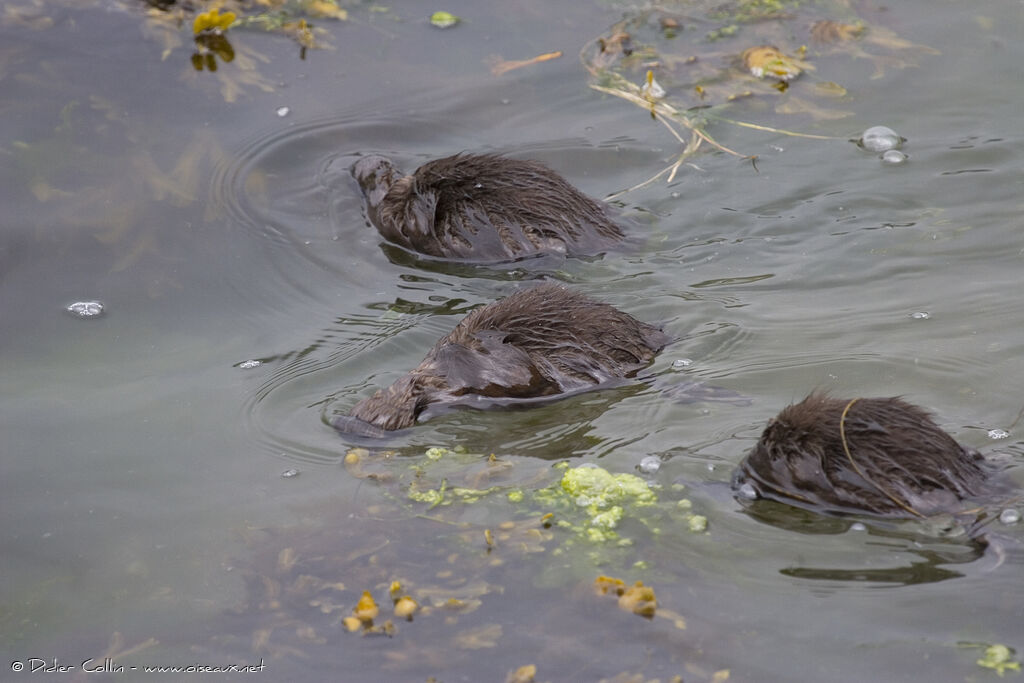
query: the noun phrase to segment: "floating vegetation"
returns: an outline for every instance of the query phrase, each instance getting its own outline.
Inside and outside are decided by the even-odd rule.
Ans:
[[[514,671],[510,672],[506,678],[506,683],[532,683],[535,679],[537,671],[537,667],[534,665],[524,665]]]
[[[5,151],[13,185],[10,190],[34,208],[25,214],[40,240],[65,239],[70,234],[86,235],[109,253],[106,262],[110,273],[121,272],[140,264],[149,274],[142,294],[153,299],[181,292],[182,284],[177,253],[168,246],[166,224],[157,219],[169,209],[195,204],[206,190],[199,181],[224,158],[219,138],[210,128],[198,128],[176,146],[151,145],[145,142],[159,139],[161,121],[132,115],[124,107],[96,94],[86,99],[68,101],[47,131],[44,118],[35,137],[12,140]],[[67,309],[69,314],[88,318],[90,313],[104,313],[104,302],[82,301]],[[62,92],[67,86],[59,79],[52,79],[44,86]]]
[[[419,608],[419,604],[412,598],[408,596],[403,596],[396,601],[394,607],[394,613],[396,617],[406,619],[411,622],[414,614]]]
[[[196,36],[195,41],[196,50],[191,57],[193,68],[197,71],[206,70],[210,72],[217,72],[217,57],[225,64],[233,62],[235,55],[234,48],[224,35],[214,32],[208,32]]]
[[[313,22],[326,21],[347,21],[349,16],[345,3],[355,4],[355,0],[193,0],[187,3],[162,0],[149,0],[145,3],[117,0],[123,10],[139,13],[143,34],[160,45],[162,61],[189,45],[193,48],[188,58],[191,71],[217,75],[225,101],[234,101],[246,87],[271,90],[270,82],[258,73],[257,66],[269,59],[242,43],[245,38],[241,30],[271,32],[286,36],[298,44],[300,58],[305,58],[308,49],[331,49],[328,32]],[[54,20],[47,15],[52,4],[64,11],[66,4],[55,0],[34,0],[30,5],[8,6],[0,14],[0,25],[14,25],[25,29],[39,31],[53,28]],[[95,6],[101,5],[100,0],[90,0]],[[233,69],[218,68],[230,63]]]
[[[563,57],[561,50],[555,52],[545,53],[529,59],[511,61],[505,60],[497,55],[493,55],[487,60],[489,64],[492,75],[499,76],[510,71]]]
[[[437,11],[432,14],[430,18],[430,22],[433,26],[441,29],[445,29],[453,27],[461,21],[460,17],[446,11]]]
[[[618,597],[618,606],[625,611],[634,613],[647,618],[651,618],[656,614],[657,602],[653,589],[639,581],[633,586],[626,586],[625,582],[620,579],[601,575],[594,582],[595,588],[600,595],[612,594]]]
[[[235,22],[236,18],[235,13],[229,11],[221,15],[216,7],[210,10],[196,15],[193,22],[193,33],[197,35],[205,32],[210,33],[224,33]]]
[[[653,529],[657,528],[656,520],[667,518],[694,533],[704,533],[708,527],[706,517],[692,513],[692,502],[684,498],[661,503],[655,491],[639,476],[629,473],[614,474],[593,464],[571,467],[565,462],[552,466],[527,460],[519,461],[522,467],[516,467],[512,460],[491,456],[482,458],[461,448],[452,449],[434,447],[424,450],[422,459],[399,457],[392,451],[371,452],[361,448],[351,449],[342,460],[347,471],[353,476],[391,486],[395,495],[411,503],[425,505],[423,514],[432,515],[442,508],[476,503],[484,499],[501,497],[515,506],[516,512],[530,514],[529,526],[543,538],[543,530],[555,528],[571,534],[564,539],[566,547],[580,541],[628,547],[632,541],[620,535],[618,528],[625,519],[633,519]],[[507,540],[500,526],[496,529],[482,529],[479,533],[486,547],[490,548]]]
[[[989,644],[962,643],[961,647],[984,647],[983,656],[975,661],[978,666],[995,671],[999,677],[1004,677],[1006,671],[1021,672],[1021,663],[1014,659],[1015,651],[1003,644]]]
[[[936,50],[901,39],[884,27],[869,25],[854,14],[849,4],[839,0],[810,3],[805,0],[742,0],[724,5],[710,0],[699,0],[682,8],[671,4],[637,10],[585,45],[579,56],[590,75],[590,88],[635,103],[668,129],[682,146],[677,160],[650,179],[624,192],[632,191],[664,177],[670,183],[688,158],[708,147],[742,159],[756,159],[721,145],[708,131],[711,124],[720,122],[777,134],[832,140],[834,136],[814,135],[724,116],[727,109],[755,100],[772,101],[774,114],[809,117],[813,121],[827,121],[852,116],[852,111],[834,108],[837,101],[850,102],[855,96],[848,85],[818,77],[814,62],[824,55],[844,55],[876,64],[871,79],[883,76],[886,68],[912,67],[917,56],[935,54]],[[764,106],[747,108],[764,116]]]
[[[617,606],[624,611],[650,619],[657,617],[669,619],[678,630],[686,630],[686,620],[675,611],[660,607],[653,588],[645,585],[641,580],[629,587],[623,580],[608,576],[602,575],[596,578],[593,585],[597,594],[601,596],[609,595],[617,598]]]
[[[633,539],[651,542],[668,526],[678,535],[690,533],[693,503],[681,496],[678,484],[657,490],[635,474],[611,472],[601,467],[468,453],[464,448],[432,447],[414,454],[353,448],[344,458],[345,471],[374,488],[355,500],[331,501],[303,511],[297,525],[244,530],[247,556],[232,562],[247,584],[246,599],[236,612],[239,623],[223,630],[233,634],[248,627],[252,640],[231,643],[272,658],[308,656],[309,647],[336,647],[341,634],[352,634],[347,641],[358,647],[356,636],[386,636],[388,668],[417,670],[443,652],[447,668],[455,659],[500,646],[513,616],[495,608],[508,587],[539,591],[554,614],[571,607],[573,601],[590,599],[588,592],[567,589],[592,583],[596,564],[657,576],[660,571]],[[686,629],[685,618],[660,603],[650,585],[605,577],[606,591],[625,612]],[[509,680],[530,680],[537,672],[528,666],[509,673]],[[535,615],[539,624],[547,623],[544,613]]]
[[[755,78],[771,77],[787,83],[805,71],[809,65],[796,58],[784,54],[776,48],[771,46],[759,46],[746,49],[740,56],[745,66]]]

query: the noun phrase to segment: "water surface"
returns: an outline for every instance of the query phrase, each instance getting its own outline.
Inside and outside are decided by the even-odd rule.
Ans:
[[[906,40],[939,49],[873,80],[872,62],[844,54],[821,59],[811,79],[833,80],[848,88],[839,120],[774,112],[774,99],[755,98],[729,111],[732,117],[833,138],[823,141],[712,123],[715,138],[758,164],[717,152],[698,154],[671,183],[655,182],[616,199],[636,240],[633,248],[592,260],[539,260],[490,269],[422,264],[386,247],[366,224],[348,166],[362,153],[387,153],[407,168],[458,151],[495,151],[548,163],[584,191],[600,198],[633,187],[675,161],[679,144],[641,108],[591,90],[577,51],[623,16],[624,7],[602,3],[464,3],[446,7],[465,21],[447,32],[431,28],[420,8],[355,6],[348,22],[320,22],[333,49],[305,53],[285,37],[231,29],[237,59],[213,74],[192,69],[187,31],[169,55],[141,5],[43,3],[11,11],[0,22],[0,193],[4,208],[0,234],[0,464],[3,665],[33,657],[69,665],[146,646],[115,660],[124,666],[266,664],[266,675],[291,680],[501,680],[520,665],[537,664],[539,680],[600,680],[624,673],[702,681],[725,669],[737,681],[976,680],[991,676],[964,643],[1004,643],[1024,652],[1021,630],[1021,527],[993,524],[988,552],[908,526],[860,528],[777,509],[765,519],[746,515],[727,490],[728,477],[770,416],[816,387],[841,395],[900,395],[928,407],[959,441],[1005,459],[1016,482],[1022,481],[1020,425],[1024,303],[1017,291],[1024,265],[1019,223],[1024,147],[1020,126],[1021,15],[1006,3],[906,3],[866,14]],[[599,392],[525,411],[451,412],[424,423],[396,442],[397,458],[378,467],[393,480],[360,479],[342,465],[348,447],[324,421],[403,374],[466,313],[541,278],[556,278],[665,328],[675,339],[635,387]],[[620,530],[632,546],[585,545],[566,531],[538,531],[539,511],[510,502],[503,491],[475,503],[434,508],[405,499],[414,466],[431,482],[491,485],[484,459],[492,453],[507,465],[492,482],[531,491],[555,482],[561,458],[630,473],[650,454],[665,460],[653,479],[666,502],[686,495],[710,524],[701,535],[664,510],[653,524],[628,519]],[[464,607],[421,615],[390,638],[347,634],[339,623],[366,589],[382,603],[394,578],[425,603],[456,597]],[[661,606],[686,618],[644,620],[593,594],[590,584],[601,572],[654,586]],[[907,138],[908,163],[890,166],[848,141],[872,125],[889,125]],[[678,386],[702,381],[749,399],[725,402],[679,400]],[[491,56],[522,60],[557,49],[564,57],[494,77]],[[465,447],[467,457],[435,466],[422,453],[431,446]],[[88,299],[104,302],[104,315],[82,320],[63,309]],[[504,525],[507,536],[489,551],[483,531]],[[167,680],[210,680],[232,675],[181,673]],[[150,680],[131,670],[110,680]],[[994,428],[1010,429],[1006,441],[988,438]]]

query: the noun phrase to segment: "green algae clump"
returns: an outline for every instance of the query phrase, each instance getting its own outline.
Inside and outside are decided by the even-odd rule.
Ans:
[[[559,483],[563,491],[573,498],[578,506],[595,510],[590,516],[595,517],[600,511],[625,503],[640,504],[654,504],[657,500],[656,496],[644,480],[635,475],[626,473],[614,475],[602,468],[596,466],[584,465],[579,467],[567,469]]]
[[[624,506],[654,505],[658,498],[642,478],[627,473],[613,474],[602,468],[591,465],[585,465],[566,469],[558,486],[579,508],[584,508],[589,520],[583,535],[591,541],[600,542],[619,538],[614,530],[625,515]]]
[[[1005,645],[1001,644],[995,644],[987,647],[984,652],[984,656],[976,661],[977,665],[994,670],[999,677],[1003,677],[1006,670],[1009,670],[1017,672],[1021,672],[1021,663],[1012,659],[1013,651]]]

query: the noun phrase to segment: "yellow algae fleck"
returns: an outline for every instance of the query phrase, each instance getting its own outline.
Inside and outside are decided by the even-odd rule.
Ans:
[[[394,610],[395,617],[404,618],[411,620],[414,613],[418,610],[419,606],[417,602],[409,596],[404,596],[395,603]]]
[[[625,590],[625,582],[619,579],[602,575],[597,578],[594,583],[595,587],[599,594],[604,595],[610,592],[621,596]]]
[[[649,618],[653,617],[655,613],[657,605],[657,601],[653,589],[638,581],[635,585],[627,589],[619,598],[618,604],[621,609]]]
[[[364,591],[361,597],[353,611],[354,615],[364,622],[370,622],[379,615],[379,608],[369,591]]]
[[[506,683],[533,683],[536,675],[537,669],[535,665],[526,665],[520,667],[514,671],[509,673],[506,679]]]

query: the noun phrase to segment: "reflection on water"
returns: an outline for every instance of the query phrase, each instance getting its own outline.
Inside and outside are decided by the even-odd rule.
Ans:
[[[779,569],[782,575],[802,579],[842,583],[861,582],[884,585],[908,585],[937,582],[964,576],[947,566],[974,562],[983,556],[989,544],[983,535],[971,534],[961,521],[950,518],[897,523],[872,521],[868,525],[850,518],[826,516],[771,501],[757,501],[746,508],[746,513],[759,522],[792,532],[811,535],[829,535],[861,532],[865,535],[863,546],[855,548],[846,562],[856,567],[837,565],[832,567],[792,566]],[[885,554],[895,565],[884,567],[863,566],[863,553],[872,547],[884,549]],[[809,558],[803,561],[814,565],[815,560]]]
[[[733,501],[725,482],[770,415],[817,387],[846,395],[903,395],[941,415],[943,428],[972,448],[1005,455],[1009,477],[1021,484],[1020,394],[1024,337],[1019,225],[1021,16],[1006,3],[904,4],[870,12],[867,25],[943,53],[913,52],[919,68],[887,68],[907,51],[854,39],[842,51],[808,46],[817,65],[785,89],[736,101],[728,116],[831,138],[808,139],[707,120],[714,139],[758,161],[703,150],[667,176],[616,198],[634,239],[627,249],[594,259],[536,259],[497,268],[432,263],[386,246],[368,225],[349,168],[358,155],[382,152],[406,168],[460,151],[494,151],[545,162],[590,196],[606,197],[639,185],[677,160],[682,148],[647,110],[588,89],[585,70],[568,56],[492,76],[491,54],[514,60],[560,49],[567,56],[623,18],[622,8],[579,3],[479,3],[448,8],[467,19],[449,32],[438,32],[413,10],[352,8],[349,23],[325,24],[332,50],[312,51],[300,62],[293,42],[231,28],[232,59],[214,43],[196,72],[188,27],[147,21],[140,41],[141,6],[65,6],[55,1],[10,7],[0,18],[0,192],[6,208],[0,247],[0,385],[3,645],[9,661],[37,655],[78,661],[107,652],[134,664],[266,660],[278,679],[498,680],[526,663],[538,665],[537,680],[602,680],[624,673],[652,679],[789,681],[966,679],[987,674],[955,642],[1004,643],[1022,652],[1016,596],[1024,569],[1021,524],[988,522],[983,542],[781,511],[754,518]],[[640,383],[522,410],[447,411],[377,451],[363,479],[343,467],[348,449],[328,420],[408,370],[465,314],[537,279],[557,279],[666,329],[674,340]],[[510,487],[530,493],[551,484],[553,463],[566,458],[626,473],[654,454],[662,466],[644,475],[673,506],[684,495],[708,521],[707,534],[690,531],[680,509],[622,523],[631,544],[586,544],[508,499]],[[345,633],[339,623],[366,589],[382,604],[395,578],[431,609],[386,638]],[[729,37],[689,64],[714,24],[684,18],[671,39],[660,22],[643,24],[680,78],[709,64],[734,86]],[[636,617],[590,595],[598,573],[644,582],[686,625]],[[883,123],[904,136],[908,163],[889,165],[847,141]],[[418,478],[429,491],[500,487],[478,503],[446,506],[407,500],[406,488]],[[464,461],[432,469],[427,446],[464,447]],[[714,387],[743,400],[680,401],[694,384]],[[64,309],[101,301],[105,314],[83,321]],[[649,68],[636,38],[637,74]],[[692,84],[672,97],[700,97]],[[802,108],[775,108],[796,95]]]

